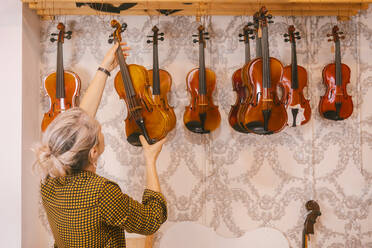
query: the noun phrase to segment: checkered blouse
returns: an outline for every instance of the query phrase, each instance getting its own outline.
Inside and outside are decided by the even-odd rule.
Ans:
[[[154,233],[167,218],[167,211],[166,202],[162,194],[146,189],[143,195],[142,204],[134,200],[127,195],[123,193],[117,184],[91,172],[84,171],[70,175],[56,178],[48,178],[41,186],[42,201],[45,208],[50,226],[55,239],[55,243],[54,247],[63,248],[126,248],[124,230],[141,234],[148,235]]]

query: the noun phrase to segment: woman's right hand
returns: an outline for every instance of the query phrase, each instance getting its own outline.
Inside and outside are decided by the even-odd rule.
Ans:
[[[101,67],[102,67],[110,72],[114,69],[115,69],[118,64],[118,62],[115,53],[119,45],[117,44],[119,43],[115,43],[108,51],[105,56],[100,66]],[[125,42],[119,44],[122,46],[122,50],[125,57],[129,56],[129,54],[124,52],[130,50],[130,47],[125,46],[128,44]]]
[[[167,139],[165,138],[150,146],[142,134],[139,137],[142,145],[146,162],[151,164],[155,163],[162,149],[163,144],[165,143]]]

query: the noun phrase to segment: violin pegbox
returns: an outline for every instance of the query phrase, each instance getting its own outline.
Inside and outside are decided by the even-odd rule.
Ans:
[[[327,37],[333,37],[329,39],[328,38],[328,42],[334,41],[335,42],[339,41],[341,39],[345,39],[345,37],[344,33],[339,31],[339,29],[337,25],[336,25],[332,28],[332,32],[331,34],[327,34]]]
[[[200,39],[195,39],[194,38],[193,43],[200,43],[198,44],[203,43],[205,46],[205,40],[209,40],[209,32],[204,32],[205,29],[203,25],[200,25],[198,28],[198,34],[196,35],[192,35],[192,37],[197,37]]]
[[[261,22],[263,26],[267,26],[269,24],[274,23],[274,21],[272,19],[273,16],[270,14],[268,14],[268,11],[266,7],[264,5],[260,10],[256,18]]]
[[[126,30],[127,26],[127,24],[125,23],[121,24],[116,20],[112,20],[110,24],[112,28],[115,28],[115,31],[109,37],[108,43],[111,44],[113,43],[113,41],[121,42],[122,40],[121,33],[122,33]]]
[[[62,23],[58,23],[57,28],[59,31],[59,33],[53,33],[51,34],[52,38],[50,38],[50,41],[53,42],[58,41],[63,43],[65,38],[69,40],[72,36],[72,31],[69,31],[65,32],[65,25]],[[56,36],[58,36],[58,38],[53,38]]]
[[[299,31],[295,32],[295,27],[292,25],[291,24],[288,28],[288,33],[287,33],[283,35],[285,39],[283,40],[286,42],[296,43],[295,42],[296,39],[301,39],[300,33],[298,32]]]
[[[147,40],[147,43],[154,43],[155,45],[158,44],[159,39],[160,41],[164,41],[164,33],[159,33],[159,28],[155,25],[152,29],[153,33],[154,34],[146,37],[150,38],[154,38],[151,40]]]
[[[241,33],[240,32],[238,36],[241,37],[239,38],[244,37],[243,39],[239,39],[239,42],[242,42],[249,43],[249,39],[254,39],[255,37],[256,36],[252,35],[254,32],[254,31],[250,26],[254,25],[253,23],[249,22],[248,24],[244,26],[243,30],[243,34]]]

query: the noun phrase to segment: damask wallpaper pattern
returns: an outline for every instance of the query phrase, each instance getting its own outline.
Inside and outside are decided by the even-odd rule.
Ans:
[[[338,22],[334,17],[275,17],[269,28],[270,38],[270,54],[279,59],[286,65],[290,63],[290,45],[282,40],[288,26],[293,23],[303,38],[297,42],[298,62],[308,70],[308,88],[304,91],[311,100],[312,118],[307,125],[296,128],[287,128],[280,133],[268,136],[236,133],[228,124],[227,118],[230,107],[235,101],[235,94],[232,90],[231,77],[234,71],[243,65],[244,57],[244,44],[238,42],[238,34],[250,17],[214,17],[202,19],[210,34],[206,52],[206,65],[217,73],[217,88],[214,95],[222,116],[221,127],[209,135],[197,135],[186,130],[182,120],[184,108],[189,102],[185,81],[186,73],[198,65],[198,45],[193,43],[191,35],[195,33],[199,24],[193,17],[120,17],[116,19],[129,25],[123,36],[132,49],[127,62],[143,65],[149,69],[152,65],[152,46],[146,43],[146,35],[151,35],[151,27],[156,24],[165,35],[165,40],[159,44],[160,67],[169,71],[173,78],[173,84],[169,102],[174,106],[178,121],[176,129],[170,133],[158,163],[161,185],[169,207],[169,219],[157,234],[155,248],[162,235],[172,223],[183,221],[194,221],[213,228],[221,235],[228,237],[237,237],[248,231],[261,226],[273,227],[284,233],[292,247],[300,247],[303,224],[306,212],[304,205],[310,199],[318,200],[322,213],[315,226],[316,234],[311,237],[311,247],[348,248],[372,247],[372,168],[370,162],[372,158],[372,80],[372,26],[371,8],[347,22]],[[54,70],[56,61],[56,45],[49,42],[49,34],[55,32],[58,21],[65,22],[67,30],[73,30],[73,37],[64,44],[64,68],[74,70],[82,79],[82,95],[86,89],[106,51],[111,46],[107,43],[108,35],[113,32],[108,22],[115,17],[105,16],[67,16],[43,22],[41,35],[42,53],[42,77]],[[113,86],[113,76],[108,81],[97,118],[102,125],[106,147],[98,166],[98,173],[119,183],[123,191],[140,200],[144,187],[144,160],[140,149],[126,143],[123,122],[127,111],[123,101],[119,100]],[[348,120],[337,122],[322,119],[318,113],[317,104],[325,89],[321,76],[322,68],[334,60],[334,51],[326,36],[337,23],[347,38],[341,42],[343,62],[351,68],[351,83],[348,89],[354,100],[354,113]],[[49,104],[45,96],[40,105],[40,113],[44,112]],[[41,208],[40,217],[47,229],[46,217]],[[251,55],[255,56],[253,40]],[[40,83],[40,95],[44,93]]]

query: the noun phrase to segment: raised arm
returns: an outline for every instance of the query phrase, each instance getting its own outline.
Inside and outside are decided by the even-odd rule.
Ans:
[[[108,75],[104,71],[97,70],[95,75],[84,95],[82,99],[80,104],[80,108],[87,112],[90,116],[95,117],[98,108],[101,101],[102,96],[105,86]],[[114,46],[109,49],[104,58],[100,66],[102,68],[110,72],[115,69],[118,64],[115,55],[115,53],[119,45],[117,42]],[[129,47],[122,47],[122,48],[123,52],[130,49]],[[122,46],[126,46],[126,43],[121,43]],[[124,53],[125,57],[129,54]]]

